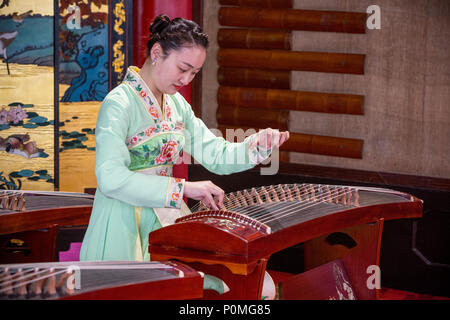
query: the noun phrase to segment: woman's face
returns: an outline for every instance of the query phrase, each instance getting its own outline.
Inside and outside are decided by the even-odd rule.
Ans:
[[[190,83],[194,77],[200,70],[204,63],[206,56],[206,51],[203,47],[197,46],[191,47],[183,47],[178,50],[171,50],[168,55],[164,57],[162,56],[157,57],[156,63],[154,69],[156,77],[153,80],[158,90],[163,93],[170,94],[174,94],[184,86]]]

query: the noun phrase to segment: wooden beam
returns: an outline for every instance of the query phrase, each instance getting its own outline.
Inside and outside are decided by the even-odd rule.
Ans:
[[[228,67],[263,68],[274,70],[289,70],[336,73],[357,74],[364,75],[365,54],[359,54],[330,53],[322,52],[304,52],[296,51],[274,50],[236,49],[222,49],[218,49],[217,57],[219,66]]]
[[[356,139],[337,137],[308,134],[294,132],[290,132],[290,138],[280,149],[280,151],[295,152],[315,154],[348,158],[362,159],[362,152],[364,141],[360,139]],[[250,128],[246,127],[241,127],[230,125],[219,125],[218,128],[222,133],[225,138],[226,136],[226,129],[242,129],[244,132]],[[259,127],[254,127],[257,131],[266,127],[270,127],[270,123]],[[274,128],[285,130],[285,129],[272,126]]]
[[[258,49],[270,49],[291,50],[291,34],[290,32],[274,30],[263,30],[241,29],[227,29],[221,28],[218,32],[218,43],[221,48],[235,48]]]
[[[220,125],[229,125],[233,127],[252,127],[259,128],[269,126],[282,130],[288,130],[289,111],[281,110],[262,110],[259,108],[244,108],[224,106],[220,106],[217,110],[217,120]]]
[[[259,28],[265,28],[293,30],[349,33],[362,34],[366,33],[366,23],[367,13],[352,12],[330,11],[290,9],[277,9],[242,7],[221,7],[219,10],[219,23],[223,26],[229,26]]]
[[[292,8],[293,6],[292,0],[220,0],[219,2],[221,5],[238,6],[256,7],[275,8]]]
[[[249,87],[264,88],[290,89],[291,75],[291,71],[282,71],[261,69],[245,68],[234,68],[220,67],[218,71],[218,81],[220,85],[227,86]]]
[[[257,107],[271,109],[278,109],[304,111],[327,113],[343,114],[364,115],[363,110],[364,96],[348,94],[337,94],[314,92],[299,91],[272,89],[220,86],[218,91],[217,98],[218,104],[223,105],[241,107]]]

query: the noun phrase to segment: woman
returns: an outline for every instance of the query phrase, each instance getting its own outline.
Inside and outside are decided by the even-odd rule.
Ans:
[[[192,182],[171,177],[172,166],[181,159],[183,148],[209,170],[217,174],[228,174],[249,169],[269,156],[273,146],[278,147],[289,138],[289,133],[268,129],[248,137],[241,143],[231,143],[214,135],[194,114],[190,106],[178,92],[181,87],[190,83],[205,61],[208,38],[194,22],[180,18],[170,20],[165,14],[155,18],[149,29],[151,33],[148,43],[148,56],[142,68],[130,67],[122,84],[113,89],[105,98],[99,111],[96,132],[96,154],[95,171],[98,185],[90,221],[82,246],[80,260],[149,260],[148,245],[148,236],[150,232],[173,222],[179,216],[189,211],[183,201],[183,196],[198,200],[217,211],[222,205],[224,191],[209,181]],[[245,160],[240,163],[230,163],[229,159],[233,159],[237,154],[245,154]]]

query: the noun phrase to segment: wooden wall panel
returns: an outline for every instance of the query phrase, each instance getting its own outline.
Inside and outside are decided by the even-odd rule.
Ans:
[[[445,0],[430,1],[419,0],[407,5],[402,1],[380,0],[377,4],[381,9],[381,29],[367,29],[365,34],[358,34],[327,32],[292,31],[292,51],[358,53],[366,55],[364,75],[359,75],[298,71],[290,71],[291,90],[330,93],[355,94],[364,96],[364,116],[353,116],[295,111],[290,112],[291,131],[364,139],[364,161],[299,153],[290,153],[290,163],[314,165],[325,167],[417,176],[450,178],[450,167],[447,154],[450,154],[450,131],[448,102],[450,98],[449,82],[449,46],[446,40],[449,36],[449,2]],[[204,120],[209,127],[216,127],[217,91],[220,85],[233,86],[232,82],[223,83],[217,82],[217,70],[224,69],[217,62],[218,45],[213,41],[204,68],[203,94]],[[294,9],[364,12],[374,3],[368,0],[331,1],[294,0]],[[205,30],[213,40],[218,31],[224,28],[218,21],[219,1],[205,1]],[[253,87],[270,89],[269,85]],[[236,83],[240,88],[245,85]]]
[[[332,114],[363,115],[364,95],[353,94],[291,90],[291,71],[357,75],[364,75],[365,55],[356,53],[344,53],[300,51],[292,51],[292,30],[350,33],[365,33],[366,13],[310,10],[298,10],[283,4],[283,9],[271,7],[269,3],[252,1],[248,3],[243,1],[221,1],[220,5],[232,5],[238,7],[220,7],[218,11],[218,21],[221,26],[241,27],[241,29],[229,28],[219,28],[217,35],[219,48],[217,54],[219,88],[217,94],[217,106],[216,119],[220,128],[228,127],[253,126],[257,128],[272,127],[282,130],[290,130],[292,122],[288,111],[303,111]],[[362,159],[363,140],[306,134],[298,132],[291,132],[291,137],[284,147],[285,151]]]

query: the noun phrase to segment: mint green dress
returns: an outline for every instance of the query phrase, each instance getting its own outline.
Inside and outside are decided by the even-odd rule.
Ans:
[[[96,147],[95,172],[97,179],[97,189],[89,225],[82,244],[80,260],[98,261],[103,260],[149,260],[148,245],[149,233],[168,224],[172,223],[179,213],[188,211],[183,200],[185,180],[172,177],[172,166],[180,161],[184,150],[192,155],[194,159],[210,171],[217,174],[229,174],[250,169],[268,157],[272,150],[260,148],[258,144],[258,133],[250,136],[240,143],[231,143],[220,137],[216,137],[193,112],[190,106],[180,94],[164,95],[162,108],[138,73],[139,69],[135,67],[130,67],[123,82],[109,93],[104,100],[99,111],[96,129]]]

